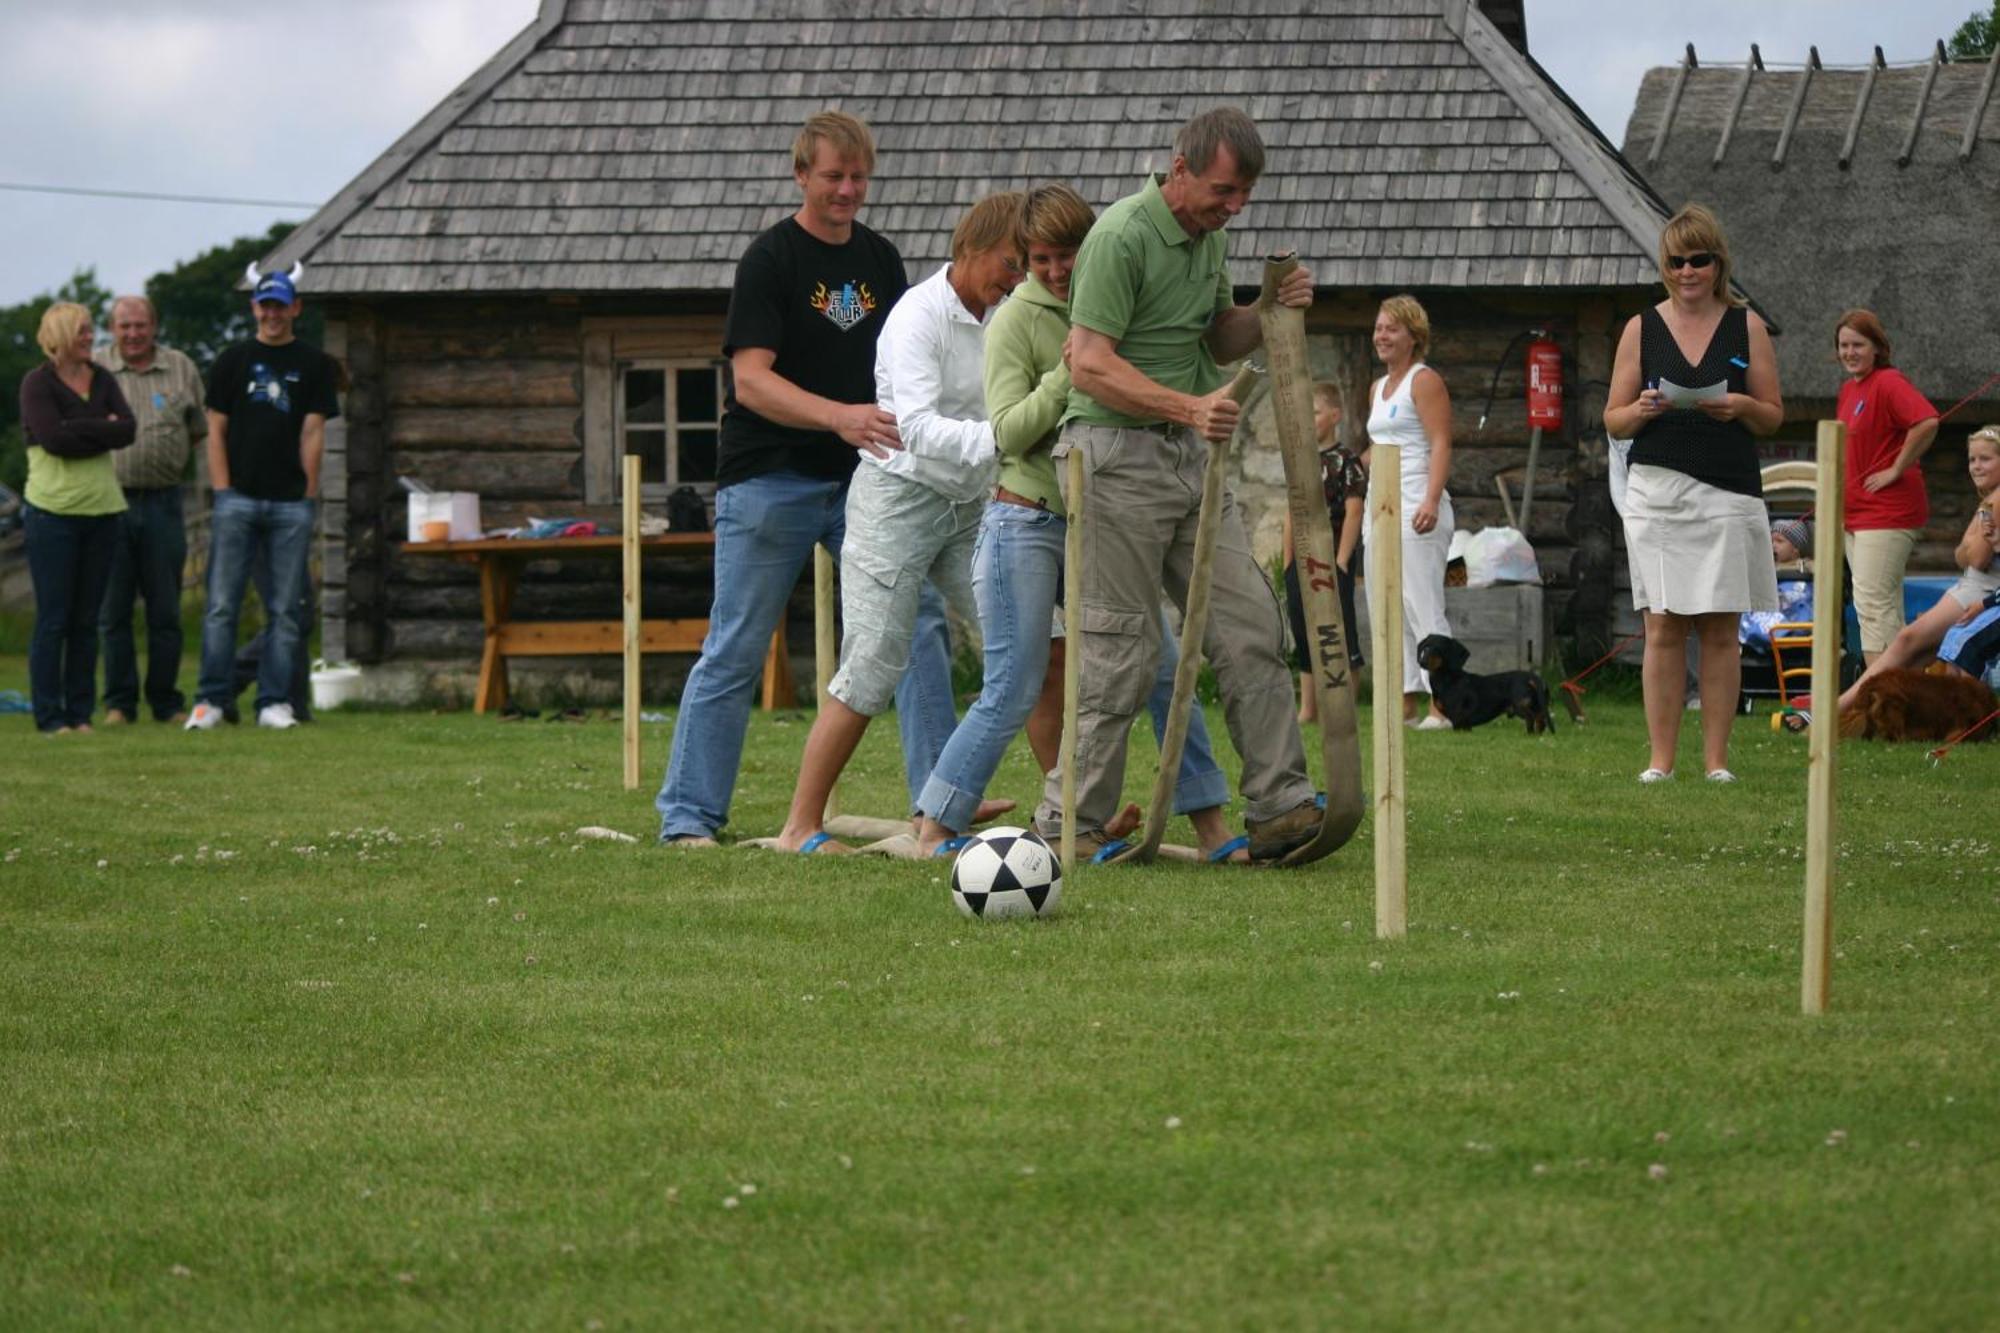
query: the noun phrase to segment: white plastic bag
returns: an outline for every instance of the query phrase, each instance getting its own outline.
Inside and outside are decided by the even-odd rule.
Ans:
[[[1507,527],[1488,527],[1467,537],[1464,550],[1468,587],[1478,588],[1500,583],[1527,583],[1539,585],[1542,581],[1536,556],[1530,544],[1520,531]]]

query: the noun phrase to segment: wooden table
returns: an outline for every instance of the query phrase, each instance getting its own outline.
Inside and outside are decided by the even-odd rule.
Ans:
[[[523,565],[532,560],[562,557],[619,558],[623,539],[615,535],[571,538],[414,542],[399,547],[404,555],[452,558],[479,567],[484,643],[474,709],[481,713],[505,707],[509,693],[507,658],[516,656],[619,655],[623,653],[623,626],[621,621],[517,621],[512,608]],[[709,626],[708,617],[646,620],[642,625],[641,652],[699,653]],[[766,655],[761,700],[766,709],[791,706],[794,697],[782,615]],[[641,538],[641,553],[713,557],[713,533],[669,533]]]

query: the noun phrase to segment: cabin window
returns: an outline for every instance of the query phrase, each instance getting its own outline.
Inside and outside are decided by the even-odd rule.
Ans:
[[[629,361],[618,367],[615,436],[624,450],[642,457],[642,502],[662,504],[671,492],[687,484],[705,495],[712,495],[716,481],[720,423],[724,392],[721,363],[710,361]]]

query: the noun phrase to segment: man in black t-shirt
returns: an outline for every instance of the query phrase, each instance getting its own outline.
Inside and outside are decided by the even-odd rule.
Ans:
[[[721,428],[716,503],[715,593],[708,636],[683,692],[667,774],[657,798],[663,842],[708,847],[728,817],[753,695],[769,640],[816,542],[837,554],[844,534],[846,487],[862,448],[882,456],[901,447],[895,420],[874,404],[874,344],[885,316],[908,284],[896,247],[857,221],[874,163],[874,144],[865,123],[830,110],[809,118],[794,143],[793,160],[802,206],[755,238],[740,262],[725,325],[724,353],[731,361],[732,386]],[[927,588],[912,660],[897,697],[912,802],[955,723],[941,601]]]
[[[326,420],[339,415],[336,366],[324,353],[295,339],[292,329],[302,309],[295,287],[298,272],[257,276],[253,267],[256,338],[225,348],[210,371],[206,400],[209,427],[207,461],[214,498],[210,527],[207,597],[197,702],[185,729],[208,730],[219,724],[233,695],[233,666],[241,601],[254,564],[260,557],[268,566],[270,582],[265,608],[269,633],[258,676],[256,711],[258,725],[283,730],[298,724],[290,700],[293,668],[304,648],[305,630],[300,608],[315,517]]]

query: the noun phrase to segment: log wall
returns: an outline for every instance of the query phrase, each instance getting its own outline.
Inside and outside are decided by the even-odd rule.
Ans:
[[[521,525],[531,518],[565,516],[616,524],[618,505],[586,498],[586,380],[610,399],[615,359],[664,355],[663,349],[697,347],[710,356],[720,344],[720,314],[706,309],[662,318],[657,303],[633,316],[566,300],[436,301],[345,305],[330,313],[329,349],[347,361],[353,382],[348,411],[329,441],[329,502],[324,555],[325,641],[329,655],[369,663],[425,659],[476,669],[482,629],[476,568],[399,552],[407,533],[407,496],[397,478],[409,476],[436,490],[477,492],[486,529]],[[528,565],[515,606],[523,618],[616,619],[620,613],[616,561],[550,559]],[[708,560],[664,557],[647,560],[645,610],[648,616],[697,617],[706,614],[713,586]],[[613,339],[610,330],[638,328],[632,339]],[[586,351],[598,351],[597,374],[588,372]],[[617,664],[609,658],[595,665],[613,674]]]
[[[328,656],[370,663],[416,659],[474,667],[481,634],[477,581],[472,567],[400,555],[407,509],[397,476],[413,476],[435,489],[477,491],[488,529],[560,514],[616,522],[606,489],[610,454],[586,454],[589,432],[608,430],[604,413],[586,410],[593,396],[608,404],[619,359],[712,356],[720,350],[721,299],[664,316],[658,301],[616,309],[559,299],[443,300],[331,306],[327,349],[347,362],[352,382],[345,413],[329,431],[323,635]],[[1530,539],[1538,551],[1556,635],[1591,653],[1608,640],[1617,590],[1625,584],[1622,534],[1606,490],[1601,414],[1617,332],[1651,294],[1627,291],[1565,298],[1421,292],[1434,327],[1430,363],[1442,374],[1453,403],[1454,453],[1450,485],[1459,526],[1472,529],[1505,522],[1494,478],[1504,478],[1518,505],[1528,446],[1523,346],[1508,352],[1485,428],[1478,421],[1494,367],[1517,332],[1548,327],[1566,351],[1566,425],[1541,445]],[[1349,292],[1323,295],[1308,318],[1309,346],[1316,376],[1337,382],[1347,403],[1342,438],[1362,441],[1369,383],[1380,373],[1368,341],[1380,294]],[[615,562],[550,560],[532,565],[516,600],[524,617],[613,618],[619,613]],[[1283,503],[1282,472],[1267,403],[1254,408],[1234,478],[1257,552],[1268,561],[1278,554]],[[1964,427],[1948,426],[1925,463],[1935,516],[1912,568],[1943,569],[1973,506],[1964,471]],[[646,615],[700,616],[712,595],[708,561],[654,559],[647,562]],[[797,679],[809,680],[810,592],[794,599],[789,631],[802,659]],[[1809,456],[1812,422],[1791,421],[1766,452]],[[692,661],[659,664],[671,683]]]
[[[1532,328],[1548,328],[1565,351],[1565,426],[1544,436],[1539,455],[1528,537],[1537,552],[1558,637],[1581,640],[1586,649],[1608,633],[1614,571],[1624,558],[1606,488],[1601,414],[1617,330],[1645,297],[1640,292],[1551,299],[1521,296],[1418,292],[1432,323],[1432,345],[1426,360],[1443,378],[1452,403],[1453,454],[1449,485],[1458,527],[1474,530],[1507,522],[1495,479],[1503,478],[1518,508],[1529,448],[1525,398],[1526,339],[1509,351],[1514,336]],[[1374,293],[1323,294],[1308,318],[1308,345],[1316,377],[1337,383],[1345,401],[1340,437],[1354,448],[1364,447],[1369,388],[1383,370],[1373,357],[1370,335],[1380,299]],[[1252,410],[1249,443],[1238,455],[1236,483],[1256,552],[1268,563],[1282,545],[1283,476],[1267,402]],[[1492,407],[1482,430],[1479,422],[1490,383],[1504,353]]]

